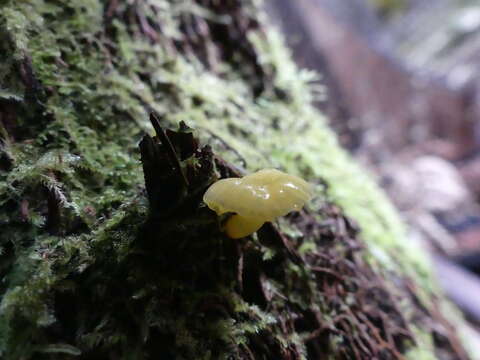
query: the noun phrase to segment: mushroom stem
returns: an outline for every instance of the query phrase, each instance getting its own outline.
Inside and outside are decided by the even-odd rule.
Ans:
[[[264,223],[264,221],[253,218],[245,217],[238,215],[232,215],[227,221],[225,228],[227,234],[230,238],[237,239],[242,238],[251,234],[259,229]]]

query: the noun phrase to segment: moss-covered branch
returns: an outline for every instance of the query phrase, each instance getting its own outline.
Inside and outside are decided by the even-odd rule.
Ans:
[[[445,319],[441,313],[445,305],[432,283],[428,265],[417,250],[407,244],[403,228],[385,197],[339,147],[333,135],[313,105],[321,91],[313,74],[296,68],[276,31],[271,31],[255,1],[175,0],[111,1],[4,0],[0,2],[0,51],[8,56],[0,61],[0,260],[0,355],[6,359],[49,358],[120,358],[237,359],[372,358],[467,358],[452,325],[458,318]],[[316,183],[316,199],[306,211],[264,226],[254,237],[234,242],[222,234],[216,215],[201,204],[202,193],[213,179],[263,167],[278,167]],[[154,109],[162,120],[154,138],[148,115]]]

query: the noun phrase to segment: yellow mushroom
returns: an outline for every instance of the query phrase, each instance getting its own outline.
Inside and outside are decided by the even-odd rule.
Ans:
[[[203,200],[207,206],[219,215],[229,212],[236,213],[228,219],[224,229],[230,238],[241,238],[249,235],[256,231],[266,222],[287,214],[292,211],[298,211],[311,199],[313,192],[311,185],[299,177],[293,176],[274,169],[264,169],[241,178],[229,178],[220,180],[211,185],[204,195]]]

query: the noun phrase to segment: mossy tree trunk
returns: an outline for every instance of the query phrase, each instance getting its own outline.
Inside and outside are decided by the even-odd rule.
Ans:
[[[340,148],[313,104],[323,92],[312,73],[296,69],[278,34],[269,28],[256,1],[174,0],[112,1],[4,0],[0,2],[0,128],[1,147],[0,160],[0,355],[6,359],[124,358],[199,359],[308,359],[331,358],[383,359],[422,358],[468,359],[454,326],[464,326],[436,291],[426,263],[416,248],[408,245],[401,225],[387,200]],[[317,186],[315,199],[303,212],[267,224],[252,237],[236,241],[224,237],[217,216],[200,201],[207,186],[218,177],[236,176],[264,167],[276,167],[304,177]],[[158,114],[154,132],[149,119],[151,112]]]

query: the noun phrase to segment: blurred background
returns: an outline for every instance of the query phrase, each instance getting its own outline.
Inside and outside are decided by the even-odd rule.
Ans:
[[[473,325],[480,329],[480,0],[269,0],[267,10],[271,18],[284,32],[297,62],[300,66],[314,70],[322,75],[321,81],[328,90],[326,99],[318,102],[318,106],[327,114],[344,147],[376,176],[394,202],[409,226],[409,241],[419,241],[430,253],[442,285],[449,296],[464,312]]]

